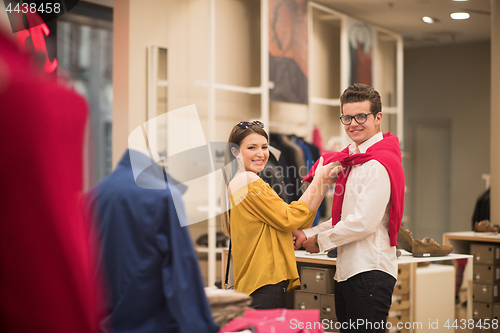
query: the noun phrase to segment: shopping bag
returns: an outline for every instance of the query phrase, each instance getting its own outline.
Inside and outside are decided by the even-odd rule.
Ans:
[[[226,333],[239,332],[246,329],[251,332],[260,333],[323,333],[323,325],[320,321],[319,314],[319,310],[302,310],[280,309],[274,309],[270,310],[247,310],[243,318],[235,318],[222,329],[219,333]]]

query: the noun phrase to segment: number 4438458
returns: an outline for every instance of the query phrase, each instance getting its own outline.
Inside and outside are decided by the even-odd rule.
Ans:
[[[45,13],[47,14],[56,13],[56,14],[61,12],[61,3],[43,3],[39,4],[33,3],[27,4],[29,3],[17,4],[13,9],[10,2],[5,11],[9,13],[15,12],[20,13]]]
[[[483,329],[498,329],[499,325],[498,319],[481,319],[477,320],[469,319],[470,320],[462,319],[456,319],[452,322],[448,319],[443,326],[449,329],[451,328],[460,329],[472,329],[476,328]]]

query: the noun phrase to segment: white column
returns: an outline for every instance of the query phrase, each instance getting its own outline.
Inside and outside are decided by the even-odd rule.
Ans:
[[[500,131],[498,131],[498,124],[500,124],[500,62],[497,60],[500,59],[500,0],[491,0],[491,98],[491,135],[490,140],[491,150],[490,154],[491,192],[490,219],[493,224],[500,224],[500,205],[496,205],[500,200]]]
[[[216,128],[215,115],[215,47],[215,0],[210,0],[210,27],[209,66],[208,79],[209,83],[208,92],[208,142],[215,142],[215,132]],[[208,286],[214,286],[216,278],[216,222],[215,218],[216,200],[216,184],[215,173],[208,176],[208,261]]]
[[[262,91],[261,96],[261,120],[265,125],[267,127],[267,131],[269,131],[269,40],[268,36],[269,32],[269,0],[261,0],[261,87]]]
[[[129,52],[130,38],[129,34],[130,22],[130,0],[123,0],[114,4],[113,35],[113,120],[112,143],[112,154],[113,168],[117,165],[127,147],[129,131],[129,94],[130,90],[129,85],[129,62],[130,56]]]

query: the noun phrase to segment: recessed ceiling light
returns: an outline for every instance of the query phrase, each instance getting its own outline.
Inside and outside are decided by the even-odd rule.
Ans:
[[[465,12],[455,12],[457,13],[453,13],[450,15],[452,19],[456,19],[459,20],[464,19],[468,19],[470,16],[470,14]]]
[[[455,1],[470,1],[468,0],[452,0]]]
[[[423,18],[422,16],[422,21],[426,23],[431,24],[437,22],[437,20],[433,18],[428,16],[424,16]]]

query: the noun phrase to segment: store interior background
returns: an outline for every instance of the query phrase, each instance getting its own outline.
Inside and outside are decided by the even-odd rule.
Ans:
[[[486,183],[481,175],[490,173],[490,155],[492,140],[491,73],[491,52],[490,33],[462,39],[460,35],[442,34],[432,40],[407,38],[404,45],[404,141],[406,184],[408,188],[405,211],[408,221],[403,225],[412,231],[415,238],[430,236],[441,243],[443,232],[471,230],[471,219],[476,199],[485,189]],[[113,9],[112,100],[112,115],[106,114],[107,121],[112,121],[112,142],[109,148],[97,146],[114,167],[127,147],[129,133],[146,121],[147,48],[151,45],[163,46],[168,50],[168,95],[163,112],[195,104],[206,136],[213,131],[216,141],[226,141],[231,128],[240,120],[259,119],[261,106],[260,96],[223,91],[216,91],[216,127],[211,129],[208,119],[207,88],[194,82],[208,79],[209,25],[209,0],[92,0],[87,2]],[[260,0],[216,0],[216,82],[251,87],[260,86]],[[271,123],[284,122],[285,126],[274,130],[305,136],[304,128],[308,109],[302,105],[270,103],[270,119]],[[321,127],[325,143],[330,136],[338,136],[341,129],[337,107],[316,108],[316,126]],[[330,8],[379,26],[385,26],[367,18],[376,16],[363,9],[367,0],[350,0],[351,12],[342,11],[343,1],[326,1],[319,1]],[[198,192],[207,192],[203,182],[194,186],[184,199],[189,214],[199,214],[194,218],[202,220],[204,212],[192,208],[207,204],[199,201]],[[312,85],[319,93],[339,96],[344,87],[326,78]],[[193,241],[208,230],[206,220],[189,226]],[[410,1],[430,10],[453,1],[449,0],[430,1]],[[369,0],[383,6],[384,13],[402,4],[403,0],[387,1]],[[490,14],[472,14],[470,19],[454,23],[465,25],[476,20],[490,21]],[[489,0],[471,0],[456,7],[474,7],[476,2],[486,3],[489,12]],[[104,174],[88,181],[88,188],[96,183]],[[6,16],[2,10],[0,20],[6,27]],[[429,28],[421,21],[422,32]],[[221,268],[216,268],[220,280]],[[391,17],[382,17],[388,23]],[[201,264],[205,277],[207,270]],[[336,71],[333,65],[328,71]],[[405,33],[388,28],[396,33]]]

